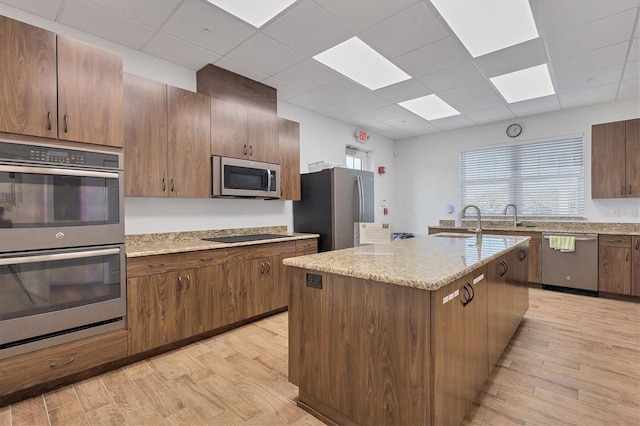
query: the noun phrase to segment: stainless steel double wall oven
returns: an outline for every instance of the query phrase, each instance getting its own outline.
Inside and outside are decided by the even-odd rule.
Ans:
[[[122,153],[118,153],[71,147],[0,140],[0,359],[107,331],[125,328],[126,302],[126,272],[125,263]]]

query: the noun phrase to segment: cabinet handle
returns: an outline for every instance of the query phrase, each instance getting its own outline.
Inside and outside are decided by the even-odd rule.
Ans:
[[[635,249],[638,250],[639,248],[640,239],[639,237],[636,241],[635,245]]]
[[[624,192],[625,188],[623,183],[621,186],[621,195],[624,195]]]
[[[507,272],[508,268],[507,264],[503,261],[498,264],[502,267],[502,271],[499,272],[499,276],[501,277],[505,275]]]
[[[251,144],[249,147],[249,154],[251,157],[253,153],[253,149]]]
[[[628,194],[631,195],[632,193],[632,187],[633,186],[629,185],[628,190]]]
[[[200,260],[204,262],[206,261],[210,261],[214,259],[213,255],[212,257],[208,257],[200,258]]]
[[[269,273],[270,271],[271,266],[269,261],[267,261],[266,264],[267,267],[266,272]]]
[[[264,262],[261,262],[260,269],[260,273],[263,274],[265,270],[265,266]]]
[[[467,296],[465,301],[461,299],[461,301],[463,306],[467,306],[471,301],[471,294],[466,284],[463,287],[464,290]]]
[[[75,360],[75,357],[71,357],[64,361],[57,363],[52,363],[50,364],[50,368],[55,368],[70,364],[71,363]]]
[[[68,116],[66,114],[63,116],[64,124],[64,133],[68,133]]]
[[[606,241],[613,243],[621,243],[624,242],[620,239],[609,239]]]
[[[171,180],[171,192],[174,192],[175,188],[175,183],[173,177]]]
[[[165,178],[163,178],[162,181],[162,191],[164,192],[166,189],[166,185]]]
[[[51,131],[52,129],[52,113],[49,111],[47,114],[47,130]]]
[[[522,261],[527,257],[527,254],[525,250],[523,249],[521,249],[518,256],[521,262]]]
[[[186,289],[189,290],[190,288],[190,281],[191,283],[190,275],[188,274],[186,275],[187,279],[187,284]]]
[[[629,260],[629,253],[628,251],[626,252],[625,261],[628,262]]]
[[[178,291],[181,291],[182,287],[182,280],[181,276],[178,276]]]
[[[243,149],[243,155],[247,155],[247,146],[248,145],[244,144]]]
[[[165,265],[165,263],[158,263],[154,264],[148,264],[148,267],[151,268],[156,268],[161,267]]]
[[[468,285],[471,291],[471,300],[468,302],[470,302],[474,299],[475,295],[475,291],[472,284],[470,283],[466,284]]]

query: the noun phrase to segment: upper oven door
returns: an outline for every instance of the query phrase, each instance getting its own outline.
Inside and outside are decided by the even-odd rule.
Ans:
[[[0,252],[122,243],[124,239],[124,224],[122,218],[122,172],[118,170],[110,171],[88,170],[76,168],[48,167],[3,163],[0,167],[0,228],[0,232],[5,236],[0,241]]]
[[[214,196],[247,197],[280,198],[280,169],[279,165],[261,162],[230,158],[220,157],[214,157],[214,165],[213,169],[214,173]],[[219,178],[219,182],[215,182],[215,178]]]

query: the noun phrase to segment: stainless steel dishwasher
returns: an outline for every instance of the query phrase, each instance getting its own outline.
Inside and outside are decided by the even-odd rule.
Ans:
[[[543,233],[542,248],[542,284],[581,290],[598,291],[598,234]],[[550,247],[550,239],[552,235],[570,236],[575,238],[575,251],[569,252],[563,252]]]

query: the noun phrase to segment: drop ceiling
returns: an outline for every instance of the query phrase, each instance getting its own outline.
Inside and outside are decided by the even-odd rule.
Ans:
[[[278,89],[279,99],[396,140],[419,135],[620,99],[640,97],[640,57],[639,0],[529,0],[540,37],[473,59],[428,0],[300,0],[258,29],[202,0],[0,0],[0,2],[195,70],[211,63]],[[410,75],[412,79],[376,90],[369,90],[314,60],[313,56],[355,35]],[[490,78],[544,63],[548,63],[555,95],[508,104],[491,83]],[[434,93],[462,114],[427,122],[396,103]]]

